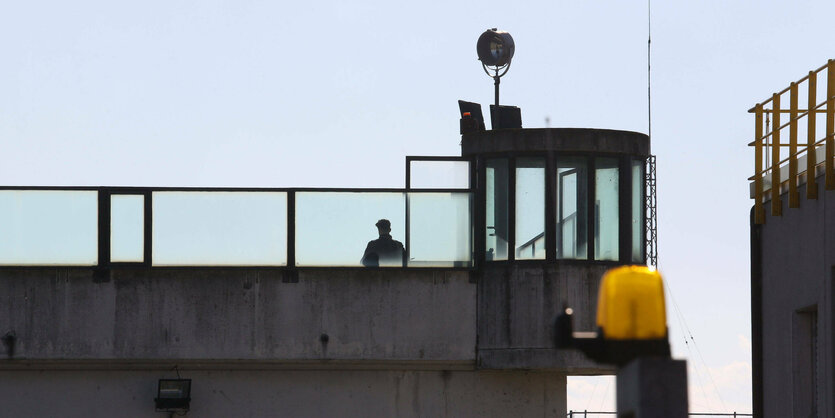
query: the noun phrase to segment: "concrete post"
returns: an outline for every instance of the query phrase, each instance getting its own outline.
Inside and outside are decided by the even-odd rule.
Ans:
[[[632,361],[618,371],[617,378],[617,404],[618,418],[687,418],[688,410],[687,380],[686,361],[659,357],[643,357]]]

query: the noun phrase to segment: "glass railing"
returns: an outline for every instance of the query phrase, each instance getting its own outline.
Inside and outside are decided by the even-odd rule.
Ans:
[[[405,242],[405,194],[401,192],[313,192],[296,192],[295,217],[295,257],[297,266],[363,266],[362,261],[369,242],[379,238],[378,230],[375,225],[381,219],[389,219],[391,239],[401,243]],[[403,255],[400,250],[399,263],[382,263],[383,266],[402,266]]]
[[[126,188],[122,189],[36,189],[8,188],[0,191],[0,266],[92,266],[129,265],[164,267],[206,266],[281,267],[473,267],[472,194],[469,190],[314,190],[218,189],[196,190]]]
[[[144,236],[145,228],[145,196],[140,194],[111,195],[110,202],[110,261],[115,262],[144,262],[145,253],[145,240]]]
[[[283,266],[287,264],[287,192],[257,192],[163,191],[153,193],[152,230],[152,258],[154,266]]]
[[[98,261],[98,203],[96,191],[86,190],[0,190],[0,265],[60,265],[83,266],[95,265]]]
[[[410,192],[408,196],[410,241],[408,248],[408,266],[423,267],[468,267],[472,265],[473,248],[471,227],[472,197],[470,193],[420,193]]]

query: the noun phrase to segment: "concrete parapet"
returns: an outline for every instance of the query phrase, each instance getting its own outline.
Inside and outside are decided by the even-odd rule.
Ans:
[[[108,280],[95,280],[92,269],[39,268],[35,269],[5,269],[0,272],[0,331],[15,329],[17,336],[16,358],[52,360],[71,359],[126,360],[135,359],[340,360],[474,361],[476,340],[475,286],[466,271],[413,270],[395,271],[351,269],[302,270],[297,283],[283,283],[281,271],[266,269],[113,269]]]

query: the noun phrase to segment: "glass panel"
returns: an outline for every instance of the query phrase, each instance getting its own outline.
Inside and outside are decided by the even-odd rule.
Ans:
[[[296,196],[296,266],[364,266],[363,262],[369,266],[375,266],[375,262],[383,266],[402,266],[403,258],[401,249],[405,239],[405,194],[401,192],[297,192]],[[381,218],[389,221],[390,232],[376,226]],[[398,251],[401,256],[397,258]]]
[[[516,164],[516,192],[515,197],[516,207],[515,227],[516,259],[545,259],[545,253],[545,161],[541,158],[518,158]]]
[[[645,202],[644,195],[644,188],[645,180],[643,160],[632,160],[631,206],[632,206],[631,214],[632,262],[640,263],[644,263],[645,239],[644,206]]]
[[[111,206],[110,223],[110,258],[112,262],[143,262],[144,258],[144,195],[111,195],[110,202]]]
[[[507,159],[491,159],[486,161],[486,223],[485,227],[486,247],[485,260],[508,260],[509,219],[508,198],[509,175]]]
[[[412,160],[410,163],[410,188],[437,188],[460,189],[468,189],[470,185],[470,168],[469,161],[432,161]]]
[[[0,192],[0,265],[96,265],[98,260],[98,193],[94,191],[62,191],[9,190]]]
[[[152,200],[153,212],[153,232],[152,237],[153,264],[157,266],[185,266],[189,265],[218,266],[224,265],[247,266],[277,266],[286,265],[287,225],[287,196],[285,192],[154,192]]]
[[[597,158],[595,164],[595,243],[595,260],[619,260],[619,209],[618,200],[619,196],[618,175],[618,160],[614,158]]]
[[[588,209],[588,182],[587,159],[580,157],[570,157],[557,159],[556,189],[557,203],[556,233],[557,251],[557,259],[588,259]]]
[[[413,267],[470,267],[472,258],[471,215],[471,193],[409,193],[409,202],[410,242],[408,266]]]

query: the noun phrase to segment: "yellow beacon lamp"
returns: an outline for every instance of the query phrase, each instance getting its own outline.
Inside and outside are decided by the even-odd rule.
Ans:
[[[666,322],[666,313],[662,276],[656,271],[643,266],[623,266],[611,270],[604,274],[599,288],[596,324],[598,328],[598,332],[573,332],[572,317],[573,309],[566,307],[562,314],[557,317],[555,327],[556,348],[576,348],[584,352],[589,358],[602,363],[615,364],[621,366],[638,357],[653,356],[670,357],[670,352]]]

